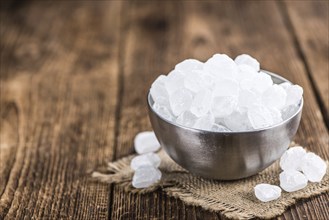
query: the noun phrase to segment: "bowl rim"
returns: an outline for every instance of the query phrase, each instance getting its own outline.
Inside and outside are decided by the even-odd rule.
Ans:
[[[303,96],[299,104],[299,108],[298,109],[293,115],[279,123],[268,127],[253,130],[239,131],[230,131],[226,132],[216,131],[211,131],[194,128],[193,128],[178,124],[163,117],[156,112],[153,108],[150,102],[151,98],[150,90],[149,92],[148,90],[147,99],[147,103],[150,111],[151,111],[158,117],[162,120],[169,124],[183,129],[192,131],[200,133],[204,133],[225,134],[227,135],[232,134],[239,134],[252,133],[266,131],[280,126],[287,123],[288,122],[301,112],[303,107],[304,101]],[[269,71],[261,69],[260,72],[264,72],[272,77],[277,78],[285,82],[293,83],[285,78],[279,75]]]

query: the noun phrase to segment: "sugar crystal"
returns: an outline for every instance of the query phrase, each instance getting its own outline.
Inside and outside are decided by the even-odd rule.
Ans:
[[[265,106],[259,105],[254,105],[249,109],[247,113],[249,120],[251,124],[254,129],[258,129],[270,126],[274,123],[272,115],[270,111]]]
[[[245,54],[240,54],[242,55],[237,56],[234,61],[235,61],[236,64],[240,65],[244,64],[249,66],[253,68],[254,70],[259,71],[260,69],[260,65],[258,61],[249,55]]]
[[[182,125],[188,127],[193,127],[195,123],[198,118],[196,115],[195,115],[190,111],[188,110],[182,113],[177,117],[176,122],[177,124]]]
[[[308,153],[302,157],[300,166],[302,171],[305,175],[309,181],[314,182],[320,182],[326,173],[327,165],[325,161],[323,160],[317,155],[313,153],[310,152]]]
[[[259,184],[254,187],[254,190],[256,198],[263,202],[267,202],[278,199],[281,195],[281,191],[282,191],[280,187],[274,185],[266,184],[262,183],[264,184]]]
[[[203,67],[203,63],[195,59],[187,59],[179,63],[175,66],[175,70],[182,71],[180,72],[186,73],[191,72],[193,70],[201,70]]]
[[[144,154],[140,155],[139,155],[133,158],[130,165],[133,170],[136,170],[141,167],[147,167],[152,166],[156,168],[158,168],[160,164],[161,160],[159,156],[156,154],[152,152]]]
[[[286,170],[282,172],[281,172],[279,176],[280,180],[280,187],[286,191],[288,192],[292,192],[305,188],[307,185],[308,180],[307,179],[304,174],[298,171],[294,170]]]
[[[171,95],[170,94],[169,100],[171,109],[174,115],[177,116],[181,114],[183,112],[187,110],[191,107],[193,99],[193,95],[189,90],[185,89],[182,89],[178,90]]]
[[[208,115],[198,118],[195,123],[193,127],[194,128],[204,130],[211,130],[213,125],[215,121],[215,119],[213,115],[212,114],[208,114]]]
[[[152,152],[154,152],[160,149],[160,145],[153,131],[144,131],[146,132],[141,132],[137,134],[134,140],[134,144],[135,150],[138,154],[142,154]]]
[[[264,105],[265,106],[269,108],[273,108],[282,109],[284,106],[287,95],[286,91],[280,86],[275,84],[271,86],[263,93],[262,98],[262,102]]]
[[[206,115],[210,110],[212,102],[212,93],[211,91],[207,89],[202,89],[204,90],[199,91],[195,96],[191,106],[191,112],[198,117],[201,117]]]
[[[135,170],[135,171],[132,182],[133,187],[138,188],[144,188],[148,187],[157,182],[160,180],[162,175],[160,170],[152,166],[149,166],[145,167],[141,167]]]
[[[216,124],[223,126],[232,131],[246,131],[264,128],[278,124],[291,117],[298,111],[304,90],[299,85],[292,85],[289,81],[277,85],[277,78],[273,85],[272,75],[266,71],[260,69],[260,65],[258,61],[252,57],[246,54],[238,55],[234,61],[225,54],[215,54],[204,63],[194,59],[187,59],[177,64],[174,69],[166,76],[162,75],[158,77],[152,85],[150,92],[152,98],[154,102],[153,108],[162,118],[186,127],[195,128],[206,130],[217,130],[223,128],[210,124],[209,115],[213,117]]]
[[[286,170],[294,170],[301,171],[301,157],[302,159],[305,154],[306,156],[306,151],[300,146],[296,146],[288,149],[281,157],[280,161],[280,165],[281,169]]]

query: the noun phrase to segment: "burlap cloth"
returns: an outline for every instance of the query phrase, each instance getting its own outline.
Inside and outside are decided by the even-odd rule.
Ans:
[[[239,219],[262,218],[272,218],[283,213],[288,207],[294,204],[300,199],[308,198],[325,192],[329,192],[329,169],[327,169],[327,173],[321,183],[309,183],[307,187],[301,190],[295,192],[289,193],[282,191],[281,197],[277,200],[265,203],[260,202],[254,195],[253,187],[260,183],[266,183],[279,185],[279,173],[281,172],[278,161],[265,170],[258,174],[245,179],[234,181],[221,181],[205,179],[191,174],[178,165],[161,149],[158,154],[162,160],[160,167],[162,174],[161,181],[145,189],[134,189],[131,184],[133,171],[130,167],[130,162],[134,155],[128,156],[108,164],[108,170],[112,174],[103,174],[95,171],[92,176],[100,181],[110,183],[115,183],[124,188],[127,192],[138,193],[148,193],[160,188],[169,195],[180,199],[189,205],[200,206],[205,209],[211,211],[219,212],[229,218]]]

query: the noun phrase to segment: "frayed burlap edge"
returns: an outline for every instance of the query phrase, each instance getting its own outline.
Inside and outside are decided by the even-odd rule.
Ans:
[[[97,172],[93,172],[92,177],[102,182],[109,183],[116,183],[127,192],[143,194],[152,192],[160,188],[168,195],[180,199],[188,205],[199,206],[207,210],[220,213],[229,218],[236,219],[248,219],[257,217],[266,219],[275,217],[283,213],[286,209],[300,200],[309,198],[329,191],[329,170],[328,168],[325,178],[319,183],[309,183],[306,189],[288,194],[293,196],[286,197],[278,202],[263,203],[264,207],[264,211],[260,212],[253,212],[253,208],[252,205],[247,207],[239,207],[234,204],[229,204],[222,201],[220,197],[217,199],[211,198],[206,194],[191,190],[189,187],[198,186],[209,187],[217,184],[217,181],[206,180],[202,178],[194,176],[183,169],[166,157],[164,152],[160,151],[159,155],[162,159],[162,163],[160,169],[163,173],[161,181],[145,189],[134,189],[131,184],[133,173],[133,171],[130,167],[130,162],[134,155],[122,158],[114,162],[109,163],[107,169],[110,174],[105,174]],[[253,188],[251,188],[249,192],[253,194]],[[248,178],[240,181],[244,181],[248,182]],[[256,182],[253,178],[252,183]],[[259,179],[261,180],[265,177],[261,177]],[[286,192],[282,192],[283,194],[287,194]],[[193,182],[199,182],[197,184]],[[242,185],[244,183],[238,183]],[[277,163],[275,166],[278,167]],[[277,173],[273,175],[278,175]],[[273,178],[278,178],[278,176]]]
[[[304,199],[308,199],[323,193],[329,192],[329,182],[328,180],[324,182],[323,181],[320,187],[316,187],[316,191],[311,191],[301,192],[298,194],[298,198],[292,198],[273,205],[274,210],[271,212],[265,212],[261,215],[256,215],[252,213],[246,213],[245,210],[241,210],[238,208],[220,201],[211,199],[197,195],[183,188],[177,182],[177,185],[168,187],[163,189],[168,195],[180,199],[184,202],[189,205],[199,206],[206,210],[214,212],[219,212],[225,216],[229,218],[236,219],[248,219],[255,218],[270,219],[282,214],[286,209],[300,201]],[[329,175],[328,171],[326,175]]]

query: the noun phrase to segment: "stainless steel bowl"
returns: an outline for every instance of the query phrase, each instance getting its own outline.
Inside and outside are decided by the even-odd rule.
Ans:
[[[153,101],[150,94],[147,95],[150,120],[154,131],[158,139],[162,146],[172,159],[184,168],[194,174],[207,178],[226,180],[232,180],[244,178],[258,173],[269,166],[278,159],[280,158],[289,145],[297,131],[301,118],[303,103],[302,99],[297,112],[288,119],[274,126],[251,131],[237,132],[217,132],[207,131],[185,127],[164,119],[155,112],[152,107]],[[275,83],[289,82],[289,81],[273,73],[261,70],[270,75]]]

